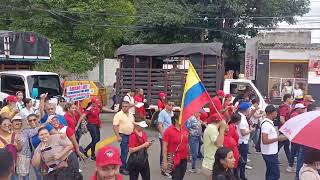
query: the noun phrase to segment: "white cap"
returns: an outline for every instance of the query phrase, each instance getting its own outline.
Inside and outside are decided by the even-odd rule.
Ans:
[[[22,120],[22,117],[19,115],[15,115],[11,120],[11,121],[16,120]]]
[[[134,122],[134,124],[135,124],[143,128],[144,128],[148,127],[147,123],[145,121],[141,121],[139,122]]]
[[[294,108],[297,109],[305,109],[307,107],[303,104],[301,103],[297,103],[299,104],[296,104]]]

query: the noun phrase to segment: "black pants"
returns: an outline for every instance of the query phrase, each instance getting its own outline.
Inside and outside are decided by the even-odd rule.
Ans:
[[[280,151],[283,146],[284,148],[284,149],[288,162],[290,167],[293,167],[293,164],[294,162],[291,155],[290,146],[290,141],[288,140],[280,142],[279,141],[278,152]]]
[[[150,180],[150,171],[149,162],[147,162],[145,166],[142,168],[134,168],[129,170],[129,179],[132,180],[138,180],[139,176],[139,174],[141,174],[142,180]]]
[[[239,147],[239,151],[241,158],[240,156],[239,166],[240,174],[240,178],[241,180],[245,180],[246,178],[245,171],[245,167],[247,163],[247,159],[249,147],[249,145],[247,144],[242,143],[242,145],[241,143]]]
[[[184,176],[186,172],[187,166],[187,159],[181,159],[180,163],[175,169],[172,173],[172,180],[183,180]]]
[[[91,153],[92,155],[90,156],[95,157],[95,148],[96,144],[100,141],[100,128],[96,125],[88,123],[87,126],[87,128],[90,134],[92,140],[90,144],[85,148],[85,152],[86,152],[90,149],[91,149]]]
[[[159,138],[160,146],[160,169],[162,166],[163,156],[162,152],[163,154],[163,143],[161,138]]]

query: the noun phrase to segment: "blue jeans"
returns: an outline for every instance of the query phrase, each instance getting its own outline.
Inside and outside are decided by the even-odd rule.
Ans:
[[[11,180],[18,180],[19,179],[17,174],[15,172],[13,175],[12,173]]]
[[[243,143],[239,145],[239,152],[241,157],[240,158],[239,165],[240,175],[240,179],[246,179],[245,171],[245,167],[247,162],[247,158],[249,149],[249,145]]]
[[[39,168],[33,166],[34,171],[36,178],[36,180],[42,180],[42,176]]]
[[[189,136],[189,144],[192,157],[192,169],[195,169],[196,167],[196,163],[198,155],[200,142],[201,138],[200,136]]]
[[[79,145],[79,143],[80,139],[82,135],[80,128],[79,127],[75,133],[76,139]]]
[[[295,179],[298,180],[299,180],[299,172],[302,166],[303,166],[304,158],[304,151],[303,146],[300,146],[298,150],[297,162],[296,169],[296,175]]]
[[[280,170],[279,165],[278,154],[273,154],[275,155],[263,155],[263,158],[265,162],[266,166],[266,172],[265,176],[266,180],[279,180],[280,178]]]
[[[88,123],[87,126],[87,128],[90,134],[92,140],[90,144],[85,148],[85,152],[87,152],[90,148],[91,150],[91,157],[95,157],[95,149],[96,145],[100,140],[100,127],[99,129],[98,125]]]
[[[120,135],[122,139],[120,144],[121,154],[121,160],[122,162],[121,169],[127,169],[127,160],[129,148],[128,149],[129,139],[129,135],[121,134]]]

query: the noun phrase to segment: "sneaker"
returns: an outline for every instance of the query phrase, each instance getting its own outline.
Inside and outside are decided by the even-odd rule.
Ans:
[[[247,163],[251,162],[251,160],[249,159],[247,159]]]
[[[170,179],[172,179],[172,177],[169,173],[165,172],[162,171],[161,174],[162,175],[167,178]]]
[[[125,176],[129,175],[129,171],[125,169],[120,169],[120,173],[123,175],[127,175]]]
[[[249,170],[252,170],[254,168],[248,165],[246,165],[245,168]]]
[[[200,170],[198,169],[189,169],[188,172],[191,173],[196,173],[196,174],[200,173]]]
[[[296,172],[295,168],[289,166],[286,170],[287,172],[291,173],[295,173]]]
[[[96,161],[96,157],[95,156],[91,156],[91,158],[90,158],[92,161]]]

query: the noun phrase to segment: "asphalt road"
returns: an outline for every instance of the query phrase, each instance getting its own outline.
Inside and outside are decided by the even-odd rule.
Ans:
[[[150,147],[149,154],[149,160],[151,171],[151,179],[154,180],[167,179],[160,175],[159,155],[160,151],[160,147],[158,139],[158,135],[156,131],[148,129],[146,131],[150,139],[154,139],[155,140],[154,144]],[[261,155],[253,153],[248,158],[252,161],[248,164],[254,168],[251,170],[247,170],[247,178],[250,180],[263,180],[265,173],[265,165]],[[108,143],[114,138],[109,138],[113,136],[112,123],[113,114],[103,114],[101,117],[104,122],[101,131],[101,139],[104,144]],[[89,180],[93,173],[95,169],[95,162],[88,159],[84,162],[80,162],[80,167],[83,171],[83,175],[85,180]],[[279,156],[280,157],[280,161],[282,165],[280,166],[281,170],[281,180],[294,180],[294,174],[285,172],[287,166],[287,162],[284,153],[282,149]],[[187,173],[184,179],[187,180],[192,180],[196,179],[198,180],[207,179],[201,174],[191,174]],[[90,135],[86,134],[81,138],[80,145],[84,147],[89,144],[90,140]],[[111,144],[115,146],[120,148],[118,142],[111,142]],[[123,180],[129,180],[129,176],[125,176]],[[192,164],[188,163],[188,168],[190,168]],[[252,148],[250,152],[255,152]],[[32,175],[31,178],[32,180],[34,176]],[[31,169],[31,174],[33,173]]]

